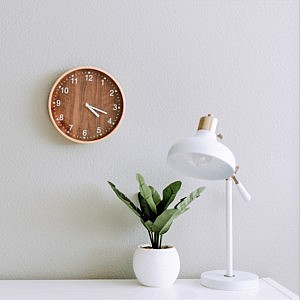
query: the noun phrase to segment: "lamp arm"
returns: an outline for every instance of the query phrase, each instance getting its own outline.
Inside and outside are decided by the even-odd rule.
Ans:
[[[232,178],[240,194],[244,201],[248,201],[247,202],[251,200],[251,196],[241,182],[237,179],[235,175],[233,176],[232,177]]]

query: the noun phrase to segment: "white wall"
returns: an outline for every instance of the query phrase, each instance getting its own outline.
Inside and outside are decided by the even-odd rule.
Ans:
[[[166,153],[173,142],[182,137],[194,134],[200,115],[212,112],[219,118],[220,131],[225,135],[224,143],[233,149],[241,166],[240,176],[254,197],[251,203],[243,203],[235,192],[234,206],[235,262],[237,268],[273,278],[294,291],[299,290],[298,163],[299,117],[298,100],[298,1],[74,1],[10,1],[0,0],[1,57],[0,80],[1,105],[0,132],[1,141],[0,274],[0,278],[123,278],[134,277],[131,265],[132,254],[136,245],[147,241],[147,234],[138,221],[126,207],[115,198],[105,181],[110,179],[131,196],[136,191],[135,172],[140,171],[149,182],[161,189],[172,180],[183,179],[182,196],[200,185],[206,185],[207,189],[201,200],[194,204],[191,210],[175,222],[164,241],[177,246],[182,262],[181,277],[198,277],[202,271],[224,267],[224,199],[223,182],[201,182],[176,174],[165,165]],[[127,110],[123,124],[113,136],[97,144],[80,145],[69,142],[55,130],[48,117],[47,106],[48,93],[55,79],[64,71],[80,65],[91,65],[106,69],[120,81],[127,99]]]

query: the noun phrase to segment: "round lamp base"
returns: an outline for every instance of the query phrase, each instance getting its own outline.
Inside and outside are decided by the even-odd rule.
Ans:
[[[234,277],[229,277],[223,276],[226,274],[226,270],[216,270],[212,271],[205,272],[201,274],[201,284],[204,286],[209,288],[221,290],[236,291],[255,289],[259,287],[259,277],[255,274],[247,272],[239,271],[234,271]]]

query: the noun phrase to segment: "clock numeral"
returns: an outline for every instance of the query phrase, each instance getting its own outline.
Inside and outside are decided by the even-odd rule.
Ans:
[[[110,96],[114,96],[114,92],[116,92],[114,90],[110,90]]]
[[[113,110],[117,110],[118,108],[117,104],[113,104]]]
[[[110,117],[107,122],[107,123],[112,124],[112,119]]]
[[[70,124],[69,127],[69,131],[72,131],[72,129],[74,125],[72,124]]]
[[[68,94],[69,92],[69,88],[67,87],[61,87],[60,89],[62,94]]]
[[[61,121],[63,121],[64,117],[64,115],[62,114],[60,114],[59,119]]]
[[[93,81],[93,75],[89,74],[86,74],[85,76],[85,80],[88,81]]]
[[[101,132],[101,127],[97,127],[97,133],[100,134]]]
[[[87,130],[85,128],[82,132],[82,134],[83,136],[87,136]]]
[[[104,86],[104,80],[102,78],[101,83],[101,85]]]
[[[61,104],[61,101],[59,100],[60,99],[56,100],[56,105],[58,108]]]
[[[71,83],[73,84],[77,84],[78,81],[77,78],[73,77],[71,79]]]

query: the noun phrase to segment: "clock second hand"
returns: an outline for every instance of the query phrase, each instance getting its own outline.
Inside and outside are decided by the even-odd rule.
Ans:
[[[85,103],[85,105],[95,116],[99,118],[100,115],[96,112],[94,110],[88,103]]]

